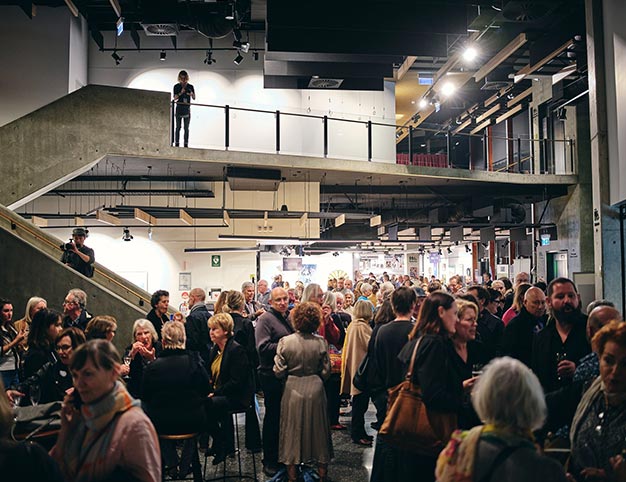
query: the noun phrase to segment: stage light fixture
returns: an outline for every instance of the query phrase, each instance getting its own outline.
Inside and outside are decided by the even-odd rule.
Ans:
[[[466,253],[470,253],[471,251],[471,247],[470,249],[469,245],[465,245],[465,247]]]
[[[233,3],[231,4],[229,4],[227,8],[227,13],[226,13],[224,18],[227,20],[234,20],[235,18],[235,4]]]
[[[240,65],[244,58],[239,51],[238,53],[234,60],[233,61],[236,65]]]
[[[160,57],[159,58],[161,62],[164,62],[166,59],[166,51],[164,50],[163,49],[160,53]]]
[[[119,65],[123,59],[124,58],[123,56],[119,56],[115,50],[111,55],[111,56],[114,60],[116,65]]]
[[[477,58],[478,54],[478,52],[476,48],[472,46],[469,46],[464,50],[463,55],[463,59],[467,62],[472,62]]]
[[[217,62],[217,60],[212,57],[213,54],[211,50],[207,50],[206,53],[206,57],[203,62],[208,65],[212,65],[212,64]]]
[[[233,43],[233,47],[234,47],[238,50],[244,53],[248,52],[250,47],[250,43],[248,42],[243,42],[239,40],[235,40]]]
[[[130,229],[127,227],[123,229],[123,233],[122,240],[126,242],[129,242],[134,239],[132,235],[131,234]]]
[[[259,53],[255,51],[254,53],[253,51],[253,59],[256,61],[260,60],[259,59]]]

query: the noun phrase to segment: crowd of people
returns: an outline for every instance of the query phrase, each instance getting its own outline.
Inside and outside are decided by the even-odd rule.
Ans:
[[[196,287],[189,293],[189,314],[169,314],[169,292],[155,291],[147,318],[135,320],[122,357],[112,343],[119,323],[112,314],[91,315],[87,310],[87,293],[72,288],[63,301],[63,313],[48,308],[45,298],[31,297],[21,320],[13,321],[13,304],[0,299],[0,372],[6,395],[0,402],[0,471],[16,465],[10,453],[46,459],[40,464],[66,481],[134,480],[158,482],[163,476],[183,477],[191,473],[197,440],[216,465],[235,451],[231,413],[245,413],[245,448],[263,453],[263,470],[268,477],[281,472],[286,480],[298,481],[304,464],[313,464],[321,481],[326,481],[333,456],[332,432],[349,428],[340,421],[341,404],[350,406],[349,436],[358,447],[374,447],[371,481],[464,480],[626,480],[626,465],[621,455],[626,448],[626,324],[610,301],[598,300],[589,305],[584,315],[575,283],[565,277],[530,285],[528,273],[519,273],[513,281],[485,276],[482,283],[466,286],[459,275],[446,280],[371,275],[329,280],[327,287],[297,282],[292,289],[280,278],[243,283],[240,290],[223,291],[214,305],[208,305],[205,291]],[[447,422],[437,427],[438,451],[419,451],[375,433],[386,423],[389,390],[402,383],[406,376],[419,389],[430,418]],[[49,455],[9,440],[13,420],[12,407],[42,404],[62,400],[61,429]],[[555,447],[571,451],[567,472],[542,451]],[[176,443],[158,435],[197,434],[184,442],[178,455]],[[260,428],[255,396],[263,396],[264,417]],[[376,418],[368,427],[364,418],[372,401]],[[414,370],[406,374],[413,358]]]

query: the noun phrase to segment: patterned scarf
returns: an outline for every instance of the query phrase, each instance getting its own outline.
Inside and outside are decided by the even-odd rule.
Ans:
[[[81,406],[81,420],[74,435],[61,450],[63,458],[61,462],[63,472],[67,479],[77,482],[89,481],[99,479],[107,475],[105,471],[107,454],[119,415],[135,406],[140,406],[140,402],[132,398],[120,381],[116,383],[112,391],[100,400],[92,404]]]

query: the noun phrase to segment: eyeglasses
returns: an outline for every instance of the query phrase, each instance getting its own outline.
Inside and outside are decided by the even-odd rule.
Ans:
[[[64,300],[63,305],[68,305],[75,304],[75,302],[73,301]]]
[[[56,350],[60,352],[61,351],[67,351],[73,348],[72,347],[71,343],[70,345],[64,344],[66,345],[58,345],[56,346]]]

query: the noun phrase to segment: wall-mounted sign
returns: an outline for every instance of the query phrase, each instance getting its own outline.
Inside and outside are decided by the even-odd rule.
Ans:
[[[220,267],[221,265],[221,255],[211,255],[211,267]]]

